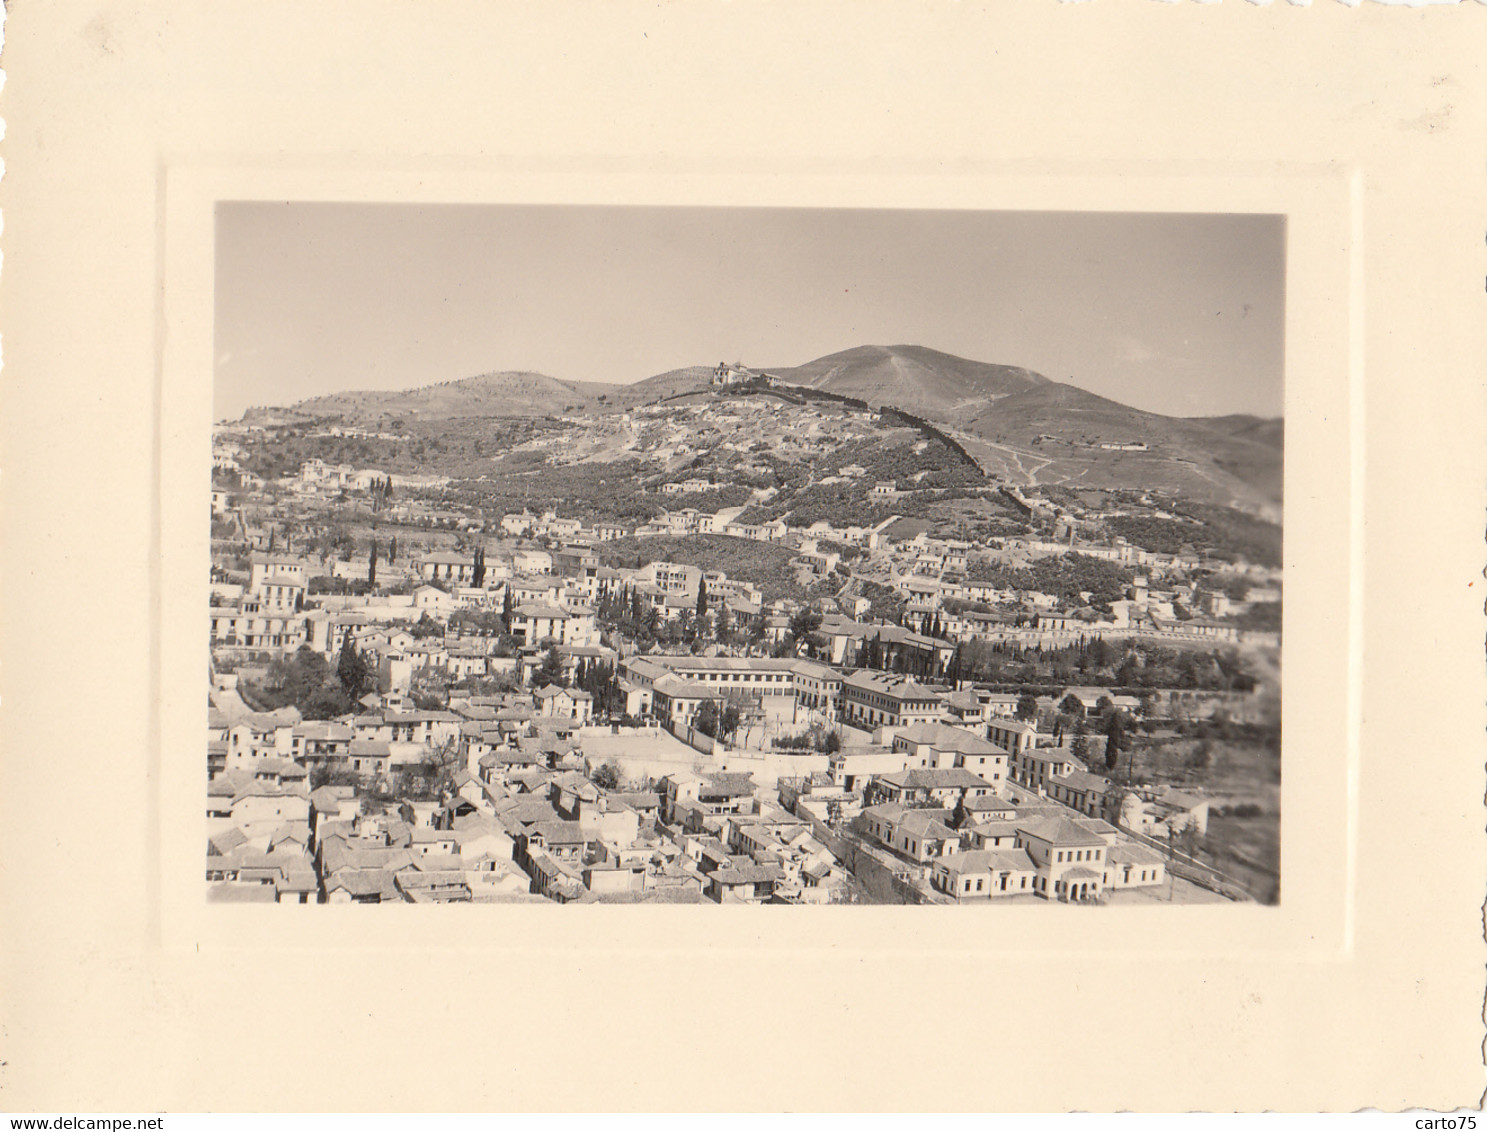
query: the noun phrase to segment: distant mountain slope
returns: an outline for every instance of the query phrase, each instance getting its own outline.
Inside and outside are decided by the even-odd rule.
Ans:
[[[1185,435],[1190,427],[1186,422],[1149,413],[1067,384],[1051,382],[1011,395],[963,418],[966,427],[990,439],[1031,442],[1042,436],[1099,443],[1167,440],[1173,435],[1173,427]]]
[[[769,368],[765,371],[785,381],[862,399],[874,406],[888,404],[926,415],[960,413],[973,404],[984,404],[1049,383],[1042,375],[1017,367],[972,361],[918,345],[871,346],[856,347],[795,367]]]
[[[415,416],[420,419],[442,419],[489,416],[540,416],[560,414],[571,409],[598,408],[600,397],[612,398],[621,387],[600,383],[562,380],[527,371],[503,371],[402,391],[367,391],[340,393],[311,399],[295,405],[296,411],[314,415],[340,415],[349,420],[364,420],[382,417]]]
[[[785,382],[861,399],[875,407],[891,405],[937,422],[958,437],[987,474],[1016,483],[1160,490],[1278,516],[1282,489],[1283,420],[1241,415],[1179,419],[1143,411],[1019,367],[974,361],[916,345],[854,347],[795,367],[749,367]],[[498,372],[402,392],[353,392],[315,398],[296,406],[298,412],[364,422],[395,419],[442,420],[485,417],[555,416],[573,412],[602,414],[658,403],[682,394],[708,394],[712,367],[691,365],[626,385],[568,381],[532,372]]]
[[[873,406],[892,405],[920,414],[958,432],[990,443],[971,447],[988,472],[1026,483],[1068,483],[1091,487],[1147,487],[1272,513],[1281,499],[1283,421],[1246,416],[1182,419],[1144,411],[1021,368],[973,361],[919,346],[861,346],[791,368],[767,370],[784,381],[862,398]]]
[[[616,393],[611,399],[627,405],[637,405],[649,403],[682,393],[699,392],[709,388],[713,374],[713,368],[708,366],[691,366],[670,371],[627,385],[617,387]]]
[[[1065,384],[1049,383],[1007,397],[957,422],[958,427],[985,439],[1036,455],[1046,465],[1034,473],[1035,483],[1078,481],[1087,486],[1146,486],[1243,505],[1274,504],[1281,499],[1282,477],[1281,446],[1271,440],[1278,437],[1280,423],[1250,418],[1250,424],[1213,427],[1214,420],[1233,422],[1236,418],[1183,419],[1146,412]],[[1147,445],[1143,452],[1101,446]]]
[[[1186,418],[1190,422],[1231,437],[1252,441],[1277,450],[1283,450],[1284,434],[1284,418],[1263,418],[1245,414],[1234,414],[1229,416]]]

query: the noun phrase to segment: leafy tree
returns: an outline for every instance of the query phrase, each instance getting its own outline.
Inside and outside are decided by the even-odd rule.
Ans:
[[[367,579],[369,587],[375,587],[376,583],[376,570],[378,555],[378,541],[374,538],[371,544],[369,560],[368,577]]]
[[[472,585],[477,588],[482,586],[486,573],[485,548],[482,543],[476,549],[474,556],[474,562],[472,578]]]
[[[709,699],[701,702],[693,716],[691,724],[696,731],[713,738],[717,738],[720,720],[720,713],[716,701]]]
[[[615,790],[619,788],[620,782],[619,770],[613,762],[606,762],[594,770],[593,780],[596,785],[607,790]]]
[[[387,561],[390,565],[396,560],[398,545],[396,535],[392,535],[387,554]]]
[[[726,701],[721,702],[709,699],[702,702],[693,718],[693,727],[701,733],[725,742],[735,733],[740,725],[742,717],[736,705]]]
[[[740,725],[742,717],[739,708],[731,702],[725,704],[721,712],[720,721],[722,735],[725,741],[730,740],[737,731]]]
[[[696,606],[696,621],[699,626],[703,624],[708,612],[708,595],[706,582],[704,578],[699,580],[698,592]]]
[[[309,785],[312,790],[328,785],[335,786],[357,786],[360,782],[360,776],[354,771],[322,765],[316,767],[310,772]]]
[[[1105,765],[1108,770],[1114,771],[1118,764],[1120,753],[1128,743],[1125,732],[1124,718],[1121,712],[1112,712],[1106,728]]]
[[[542,663],[537,672],[534,682],[539,688],[550,684],[560,687],[567,687],[567,682],[563,674],[562,662],[556,647],[548,647]]]
[[[1070,747],[1070,753],[1074,757],[1083,761],[1088,755],[1088,734],[1086,722],[1081,715],[1076,724]]]
[[[505,585],[503,601],[502,616],[503,631],[509,635],[511,631],[514,609],[514,602],[512,588],[509,582]]]
[[[1200,741],[1197,747],[1188,757],[1187,764],[1192,769],[1202,771],[1208,769],[1212,764],[1214,749],[1214,745],[1211,739],[1205,738]]]
[[[419,620],[409,628],[409,633],[418,639],[425,639],[435,637],[442,637],[446,634],[444,626],[430,616],[428,612],[424,611]]]
[[[299,705],[299,714],[309,720],[330,720],[355,710],[355,704],[338,683],[324,684],[314,690],[306,701]]]
[[[305,707],[328,680],[330,673],[328,661],[305,644],[293,655],[275,660],[270,665],[263,684],[256,689],[257,697],[269,711],[292,704],[305,714]]]
[[[1023,693],[1018,699],[1015,711],[1015,717],[1022,721],[1032,720],[1037,716],[1038,708],[1036,697],[1030,693]]]
[[[799,641],[804,639],[819,628],[823,619],[820,612],[804,608],[793,616],[790,623],[789,632],[792,640]]]
[[[1083,702],[1073,693],[1068,693],[1059,704],[1059,709],[1068,714],[1082,718],[1085,713]]]
[[[765,618],[761,615],[750,619],[748,626],[748,639],[751,646],[756,646],[763,640],[766,630]]]

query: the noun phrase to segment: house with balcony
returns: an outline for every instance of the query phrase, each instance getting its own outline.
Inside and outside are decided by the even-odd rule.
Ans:
[[[995,794],[992,784],[961,767],[930,767],[908,769],[876,777],[866,788],[865,801],[869,807],[886,803],[909,807],[941,808],[952,811],[967,798],[977,798]]]
[[[678,772],[664,777],[659,785],[663,821],[674,822],[677,808],[684,804],[697,808],[705,815],[736,814],[751,809],[757,788],[750,773],[735,773],[719,772],[699,775],[691,772]]]
[[[436,551],[425,556],[418,564],[418,573],[425,581],[432,582],[437,581],[451,584],[466,585],[473,584],[475,564],[472,556],[450,551]]]

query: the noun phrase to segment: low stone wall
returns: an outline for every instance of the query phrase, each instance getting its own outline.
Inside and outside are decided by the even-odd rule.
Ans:
[[[695,730],[690,726],[672,723],[666,728],[679,740],[708,757],[722,756],[729,753],[728,748],[713,738]]]

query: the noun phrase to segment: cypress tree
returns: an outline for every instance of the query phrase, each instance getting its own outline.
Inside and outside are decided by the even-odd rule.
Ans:
[[[344,635],[337,667],[337,676],[344,690],[353,700],[358,699],[366,692],[369,679],[369,672],[365,661],[360,655],[351,635],[349,626]]]

